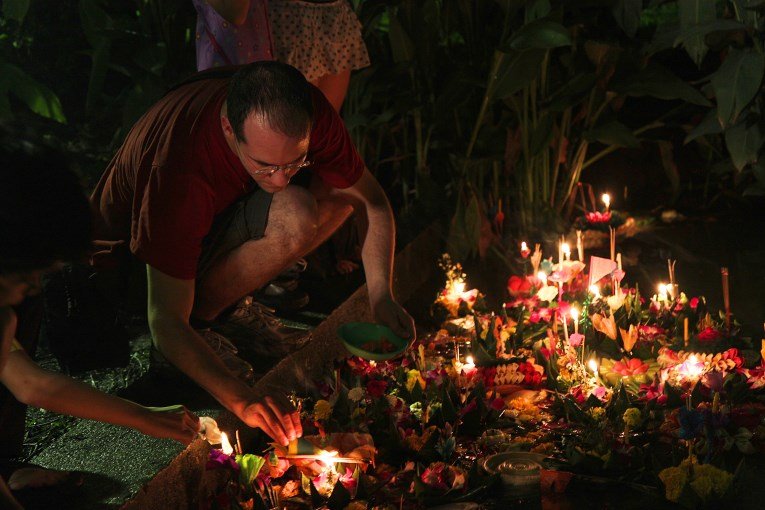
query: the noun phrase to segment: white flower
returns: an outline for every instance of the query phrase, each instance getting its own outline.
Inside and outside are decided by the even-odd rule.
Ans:
[[[558,295],[558,288],[554,286],[544,286],[537,291],[537,296],[540,301],[547,301],[549,302],[555,299]]]
[[[365,391],[363,388],[359,387],[355,387],[348,391],[348,398],[353,401],[357,402],[363,399],[365,395]]]
[[[606,300],[612,312],[616,311],[623,306],[625,298],[625,294],[620,292],[618,295],[609,296]]]

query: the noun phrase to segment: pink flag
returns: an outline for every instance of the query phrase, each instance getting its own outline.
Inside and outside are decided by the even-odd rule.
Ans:
[[[589,281],[588,286],[594,284],[604,277],[612,274],[617,268],[617,263],[611,259],[592,256],[590,259],[589,269],[590,267],[589,276]]]

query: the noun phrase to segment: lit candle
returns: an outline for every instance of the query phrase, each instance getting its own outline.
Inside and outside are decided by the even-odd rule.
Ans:
[[[584,258],[583,237],[583,233],[580,229],[576,231],[577,239],[577,248],[578,260],[582,262],[584,262]]]
[[[570,261],[571,251],[569,244],[564,242],[561,246],[562,251],[564,255],[566,261]]]
[[[658,286],[658,300],[663,303],[667,301],[668,299],[668,293],[667,295],[668,290],[667,285],[661,282]]]
[[[575,334],[578,334],[578,328],[579,312],[578,308],[574,307],[570,308],[570,313],[574,323],[574,330]]]
[[[601,293],[600,295],[599,287],[595,284],[591,284],[588,289],[589,291],[593,296],[592,301],[596,301],[601,298]]]
[[[543,271],[539,271],[537,274],[537,278],[542,282],[542,286],[544,287],[547,286],[547,274]]]
[[[227,455],[231,455],[234,451],[234,450],[225,432],[221,432],[221,449],[223,453]]]
[[[687,347],[689,342],[689,319],[685,316],[683,323],[683,330],[684,346]]]
[[[601,198],[602,198],[602,200],[605,205],[605,212],[608,212],[610,208],[610,203],[611,201],[610,196],[608,193],[604,193]]]
[[[524,240],[521,244],[521,246],[520,253],[523,258],[527,258],[530,254],[531,252],[526,242]]]
[[[600,381],[598,369],[598,365],[597,361],[593,358],[588,361],[588,366],[591,371],[592,371],[597,382],[600,383]]]

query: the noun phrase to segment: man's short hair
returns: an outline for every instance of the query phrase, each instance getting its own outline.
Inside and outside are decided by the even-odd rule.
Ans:
[[[310,87],[304,76],[295,68],[286,64],[272,61],[252,63],[240,69],[232,78],[228,89],[227,104],[227,115],[238,140],[244,142],[244,121],[252,112],[261,116],[271,128],[291,138],[301,139],[309,134],[312,122],[313,108]]]
[[[86,254],[90,247],[92,227],[92,216],[89,204],[79,180],[70,168],[62,152],[30,140],[29,135],[0,123],[0,274],[24,273],[49,267],[55,262],[76,260]]]

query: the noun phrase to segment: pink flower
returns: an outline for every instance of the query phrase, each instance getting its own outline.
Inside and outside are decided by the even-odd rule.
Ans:
[[[575,333],[574,333],[569,336],[569,344],[573,347],[579,347],[582,343],[584,339],[585,338],[583,334]]]
[[[639,399],[646,401],[656,400],[657,404],[663,405],[667,400],[667,396],[663,393],[663,389],[657,384],[640,384],[639,394],[645,392],[645,394]]]
[[[613,366],[612,371],[622,376],[632,376],[646,373],[649,367],[648,365],[638,358],[626,359],[615,362]]]
[[[597,211],[585,213],[585,219],[590,223],[608,223],[611,219],[611,211],[602,213]]]
[[[695,311],[697,309],[699,302],[699,301],[698,297],[694,297],[690,299],[689,304],[690,308]]]
[[[593,389],[592,394],[593,395],[597,398],[602,401],[606,399],[607,395],[607,392],[605,387],[601,386],[597,386],[597,387]]]
[[[534,324],[538,323],[541,321],[550,322],[552,316],[549,308],[540,308],[530,313],[529,321]]]
[[[206,466],[206,470],[217,469],[230,469],[235,471],[239,471],[239,467],[233,455],[226,454],[220,449],[213,448],[210,451]]]
[[[722,333],[718,330],[712,327],[708,327],[698,333],[697,337],[699,342],[706,343],[710,343],[719,340],[723,337]]]
[[[368,394],[373,398],[379,398],[384,395],[388,385],[387,381],[381,380],[371,380],[367,382],[366,389]]]
[[[658,326],[640,325],[638,329],[639,336],[641,340],[649,341],[653,341],[659,336],[665,336],[667,332],[666,330]]]

